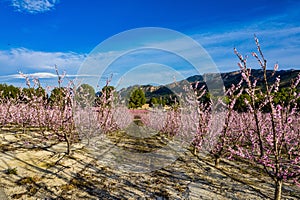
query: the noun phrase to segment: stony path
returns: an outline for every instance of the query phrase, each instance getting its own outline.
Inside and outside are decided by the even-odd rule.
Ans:
[[[173,138],[157,134],[150,134],[146,137],[142,137],[143,131],[152,132],[136,126],[132,126],[127,130],[130,134],[123,132],[115,133],[104,137],[94,138],[90,141],[91,146],[84,147],[87,141],[74,145],[72,156],[64,156],[65,143],[53,144],[46,148],[22,148],[19,141],[25,137],[29,137],[28,133],[0,132],[0,177],[1,183],[6,193],[10,199],[94,199],[156,199],[160,200],[167,199],[225,199],[250,199],[271,199],[273,195],[273,188],[272,181],[261,172],[245,163],[223,160],[218,169],[213,166],[211,158],[203,153],[195,156],[188,150],[179,148],[179,143]],[[300,199],[300,189],[292,185],[285,184],[283,191],[283,199]],[[17,174],[9,174],[5,173],[8,168],[17,168]]]

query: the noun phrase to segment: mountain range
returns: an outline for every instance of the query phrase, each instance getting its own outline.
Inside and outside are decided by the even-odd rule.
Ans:
[[[135,88],[140,88],[144,91],[147,101],[148,101],[153,97],[159,98],[163,97],[168,98],[178,92],[178,86],[187,85],[191,84],[195,87],[196,83],[198,88],[202,87],[204,84],[207,89],[207,85],[210,85],[209,90],[212,88],[217,88],[221,89],[230,87],[233,84],[238,84],[242,77],[240,71],[233,71],[231,72],[226,72],[218,74],[214,73],[208,73],[201,75],[194,75],[182,80],[175,83],[171,83],[166,85],[154,86],[150,84],[146,85],[136,85],[121,89],[120,92],[121,96],[125,97],[130,95],[131,91]],[[288,69],[290,70],[284,70],[276,71],[273,75],[273,70],[267,70],[268,81],[270,84],[275,83],[276,77],[280,77],[281,81],[280,82],[280,87],[284,88],[290,86],[292,80],[296,78],[300,72],[300,70]],[[251,69],[251,78],[257,78],[257,86],[260,87],[263,85],[263,78],[264,74],[262,69]],[[223,79],[220,81],[216,81],[218,77]]]

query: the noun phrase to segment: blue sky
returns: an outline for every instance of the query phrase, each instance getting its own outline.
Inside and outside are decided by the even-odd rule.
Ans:
[[[192,0],[112,0],[108,1],[92,0],[87,1],[81,0],[0,0],[0,82],[4,83],[22,85],[24,79],[19,79],[18,71],[38,77],[47,84],[53,84],[55,79],[54,64],[62,71],[65,70],[68,74],[67,78],[71,79],[75,77],[83,61],[98,44],[114,35],[127,30],[144,27],[159,27],[171,29],[187,35],[202,45],[209,54],[220,71],[227,71],[238,70],[236,57],[233,53],[234,46],[242,53],[250,56],[252,51],[256,51],[252,34],[256,34],[259,38],[270,68],[278,62],[281,69],[300,69],[300,65],[298,61],[300,57],[300,2],[296,0],[276,1],[265,0],[257,1],[218,1],[212,0],[208,1]],[[182,65],[177,70],[185,77],[192,75],[195,71],[184,69],[185,64],[179,62],[171,65]],[[127,73],[115,67],[113,73]],[[256,63],[250,59],[249,63],[253,68],[257,68]]]

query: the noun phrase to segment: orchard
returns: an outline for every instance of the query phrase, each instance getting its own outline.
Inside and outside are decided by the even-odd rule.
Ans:
[[[146,99],[141,89],[137,89],[130,94],[129,105],[118,104],[119,100],[118,91],[113,87],[109,85],[111,80],[108,80],[105,86],[97,96],[91,86],[84,84],[78,85],[72,81],[63,84],[66,73],[60,74],[56,67],[58,86],[42,88],[38,79],[23,75],[26,82],[27,88],[18,88],[1,84],[0,91],[0,124],[1,130],[12,129],[19,130],[28,135],[33,128],[39,134],[40,148],[46,148],[50,147],[49,141],[66,144],[65,156],[72,156],[72,146],[87,140],[87,146],[97,145],[94,138],[109,137],[125,132],[135,119],[139,119],[137,126],[148,128],[166,136],[170,140],[175,137],[190,138],[187,148],[199,160],[203,154],[211,157],[212,165],[217,169],[222,169],[222,160],[241,161],[258,168],[273,181],[273,199],[277,200],[281,199],[284,185],[289,184],[300,186],[300,140],[299,91],[300,73],[290,84],[289,89],[281,89],[280,84],[280,77],[275,77],[276,81],[270,84],[270,80],[278,69],[278,63],[274,66],[272,74],[267,73],[268,66],[259,42],[255,36],[257,53],[253,52],[252,56],[257,60],[259,68],[263,71],[263,77],[256,77],[252,74],[247,62],[247,58],[234,49],[238,62],[241,78],[237,83],[225,89],[225,97],[211,96],[205,87],[198,87],[198,83],[191,84],[189,88],[185,88],[187,95],[177,94],[187,102],[185,108],[194,108],[185,112],[179,100],[177,105],[168,110],[157,108],[145,112],[138,108],[145,104]],[[22,146],[34,149],[34,141],[24,140]],[[153,98],[150,103],[157,106],[157,101]],[[208,96],[215,100],[201,101]],[[257,81],[262,81],[263,85],[257,86]],[[224,122],[217,125],[212,125],[217,121]]]

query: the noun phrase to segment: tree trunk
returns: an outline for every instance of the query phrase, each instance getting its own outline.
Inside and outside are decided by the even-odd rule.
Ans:
[[[71,151],[71,146],[69,137],[66,135],[65,136],[65,140],[67,144],[67,153],[66,151],[67,155],[70,155]]]
[[[197,155],[197,150],[196,146],[192,147],[195,148],[193,150],[193,154],[196,155]]]
[[[220,157],[219,156],[215,156],[215,167],[218,168],[220,163]]]
[[[281,180],[276,180],[275,183],[275,196],[274,200],[281,200],[282,188],[283,181]]]
[[[90,147],[90,137],[87,137],[88,142],[87,146]]]

